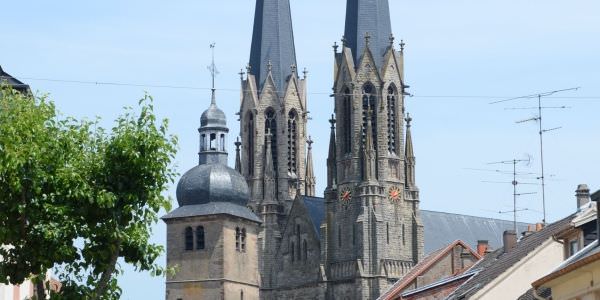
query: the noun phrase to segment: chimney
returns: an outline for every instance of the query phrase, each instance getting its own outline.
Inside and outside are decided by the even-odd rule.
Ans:
[[[538,232],[544,229],[544,224],[542,223],[536,223],[535,233],[536,232]]]
[[[581,207],[588,204],[590,201],[590,191],[589,187],[585,184],[579,184],[576,191],[577,206],[577,210],[580,210]]]
[[[517,238],[516,233],[514,230],[505,230],[503,234],[503,239],[504,253],[506,253],[510,251],[515,246],[517,242]]]
[[[486,255],[489,246],[489,242],[486,240],[478,240],[477,249],[477,253],[482,257]]]

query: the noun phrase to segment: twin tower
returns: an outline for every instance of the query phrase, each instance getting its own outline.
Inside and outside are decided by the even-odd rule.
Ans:
[[[251,217],[240,207],[233,209],[237,213],[221,213],[228,216],[230,231],[218,230],[219,234],[231,235],[231,243],[219,242],[217,249],[222,252],[231,244],[239,254],[203,262],[220,271],[220,279],[210,279],[210,272],[195,276],[193,268],[182,267],[188,275],[167,282],[167,299],[198,299],[197,291],[221,287],[223,299],[375,299],[416,264],[423,255],[423,230],[419,207],[419,192],[415,182],[415,160],[410,129],[410,117],[405,113],[403,61],[404,43],[396,43],[392,31],[388,0],[347,0],[345,32],[340,45],[334,44],[334,115],[330,121],[331,129],[327,162],[327,185],[323,198],[316,197],[310,138],[307,131],[307,76],[297,68],[289,0],[257,0],[250,57],[246,75],[242,77],[242,95],[240,112],[241,142],[237,143],[236,169],[247,182],[247,207],[257,218]],[[194,249],[192,233],[205,219],[188,214],[187,219],[174,231],[169,230],[169,243],[177,243],[181,235],[191,236],[182,245]],[[168,246],[170,264],[189,264],[204,268],[204,264],[194,260],[194,254],[177,254],[180,248]],[[216,283],[181,292],[174,287],[203,281]],[[209,231],[202,226],[202,247],[208,249]],[[182,189],[194,189],[193,182],[203,180],[198,177]],[[212,255],[197,254],[200,261]],[[215,222],[213,213],[205,222]],[[227,198],[227,205],[238,202]],[[242,250],[242,229],[244,246]]]

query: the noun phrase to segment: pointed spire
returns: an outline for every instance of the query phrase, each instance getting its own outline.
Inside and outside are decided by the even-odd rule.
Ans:
[[[285,87],[285,82],[291,74],[290,65],[296,65],[296,56],[293,36],[292,21],[289,0],[257,0],[256,5],[253,34],[250,58],[250,64],[252,67],[252,74],[255,75],[257,84],[260,90],[262,88],[267,77],[267,69],[265,69],[268,61],[272,61],[272,74],[277,90],[282,91]]]
[[[272,135],[269,128],[266,135],[265,154],[264,175],[263,182],[264,200],[263,204],[274,204],[276,203],[275,172],[272,156],[272,147],[271,143]]]
[[[405,156],[405,173],[406,187],[412,189],[416,188],[415,168],[416,160],[414,154],[412,137],[411,130],[411,125],[412,119],[408,113],[405,120],[407,124],[405,143],[406,143]]]
[[[336,175],[337,177],[336,146],[336,139],[335,128],[336,120],[333,114],[329,121],[331,125],[331,130],[329,147],[329,151],[327,160],[328,178],[327,177],[328,185],[327,183],[328,188],[334,188],[337,184]]]
[[[242,173],[241,162],[240,147],[242,144],[240,140],[239,136],[238,136],[235,143],[236,151],[235,170],[239,172],[240,174]]]
[[[347,0],[345,31],[345,37],[354,57],[356,66],[368,43],[370,51],[374,54],[376,66],[381,67],[385,53],[389,46],[389,38],[392,32],[389,5],[388,0]]]
[[[306,178],[305,195],[307,196],[314,197],[315,195],[315,189],[316,179],[314,173],[313,165],[312,150],[312,145],[314,142],[310,136],[309,137],[307,141],[308,146],[306,166]]]
[[[216,92],[215,85],[215,79],[219,72],[216,67],[215,60],[215,54],[214,56],[215,50],[215,43],[211,43],[210,46],[212,54],[212,62],[210,66],[208,66],[208,70],[210,71],[212,79],[212,86],[211,90],[212,94],[211,99],[211,105],[216,105],[216,101],[215,90]]]
[[[367,182],[371,181],[376,179],[375,170],[375,154],[373,140],[372,117],[373,111],[369,109],[367,113],[366,127],[365,132],[366,130],[365,142],[363,146],[363,180]]]

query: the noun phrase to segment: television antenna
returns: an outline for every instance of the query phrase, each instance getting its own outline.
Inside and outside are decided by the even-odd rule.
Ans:
[[[542,196],[543,217],[542,222],[545,226],[546,222],[546,210],[545,187],[544,159],[543,142],[543,137],[544,133],[561,129],[563,127],[558,127],[547,129],[543,129],[542,118],[542,111],[545,109],[566,109],[571,108],[566,106],[542,106],[542,98],[548,97],[558,93],[573,91],[578,91],[580,87],[571,88],[551,91],[507,99],[492,102],[489,104],[495,104],[524,99],[538,99],[538,107],[531,107],[509,108],[510,109],[537,109],[538,115],[535,117],[524,120],[518,121],[515,123],[519,124],[531,122],[538,122],[539,128],[540,153],[541,175],[539,179],[541,180]]]
[[[531,184],[529,183],[522,183],[517,180],[517,164],[524,163],[528,165],[531,161],[529,157],[526,159],[515,159],[503,161],[488,163],[488,165],[497,165],[499,164],[508,165],[512,164],[513,168],[513,181],[509,183],[512,184],[513,188],[513,228],[515,233],[517,233],[517,212],[519,211],[528,210],[524,209],[519,210],[517,207],[517,197],[527,195],[535,194],[535,192],[527,193],[517,193],[517,186],[520,184]],[[506,182],[488,182],[491,183],[508,183]],[[499,213],[507,213],[512,211],[504,212],[500,211]]]

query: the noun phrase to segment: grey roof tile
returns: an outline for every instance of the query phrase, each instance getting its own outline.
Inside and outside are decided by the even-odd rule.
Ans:
[[[260,223],[262,222],[259,217],[248,208],[234,203],[224,202],[211,202],[211,203],[195,205],[186,205],[178,208],[161,218],[166,221],[175,219],[200,216],[217,215],[229,215]]]

